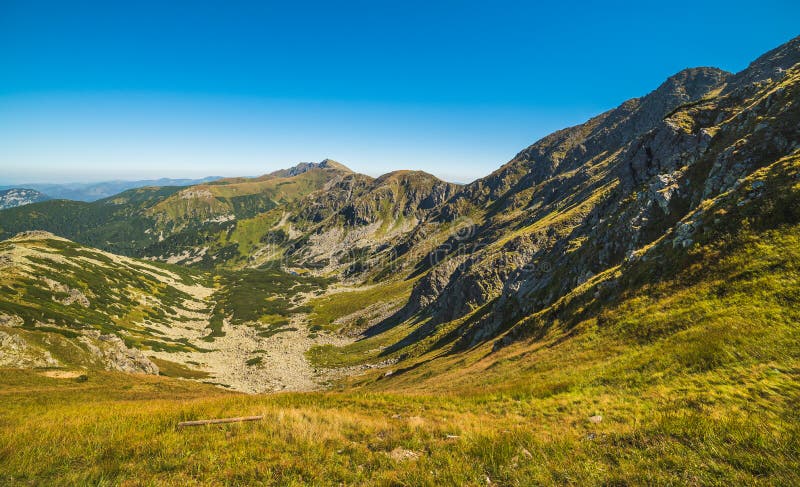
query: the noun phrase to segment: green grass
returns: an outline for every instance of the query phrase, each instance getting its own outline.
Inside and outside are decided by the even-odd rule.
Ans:
[[[797,182],[787,177],[767,188],[757,212],[723,202],[706,207],[707,226],[690,252],[673,251],[668,241],[653,258],[630,265],[624,276],[615,271],[601,278],[618,278],[618,286],[594,299],[595,284],[589,282],[548,309],[523,320],[509,331],[517,340],[493,353],[491,342],[455,354],[451,348],[435,349],[391,367],[393,373],[387,377],[384,368],[342,381],[342,391],[360,387],[389,394],[405,393],[424,404],[427,415],[460,408],[466,418],[472,413],[483,423],[455,464],[465,477],[447,477],[447,481],[477,485],[479,470],[499,485],[561,484],[612,485],[794,485],[800,483],[800,418],[796,406],[800,397],[800,226],[797,222]],[[344,365],[379,342],[377,337],[344,347],[317,347],[308,354],[317,364]],[[405,477],[399,483],[425,485],[440,481],[428,471]],[[597,414],[604,416],[599,424],[589,426],[588,417]],[[446,455],[432,447],[426,459]],[[737,202],[741,196],[732,193],[728,201]],[[410,331],[393,329],[401,338]],[[373,391],[358,398],[372,398]]]
[[[341,367],[380,362],[390,357],[383,356],[384,348],[401,340],[413,330],[413,326],[405,325],[399,325],[383,333],[359,339],[352,343],[341,347],[328,344],[313,346],[307,351],[306,356],[310,363],[319,367]]]
[[[369,288],[352,291],[335,292],[312,299],[308,304],[312,310],[309,316],[311,324],[328,329],[338,328],[334,321],[360,311],[369,306],[378,303],[398,303],[409,296],[415,281],[410,279],[390,282],[373,286]]]
[[[68,339],[77,339],[80,330],[94,329],[106,334],[117,334],[130,346],[142,349],[177,351],[198,350],[184,341],[171,339],[158,332],[154,324],[168,325],[185,319],[178,313],[185,308],[184,301],[194,301],[193,297],[180,289],[178,285],[209,284],[209,275],[192,270],[164,264],[156,264],[124,258],[117,260],[108,255],[72,242],[55,239],[33,239],[6,242],[4,251],[14,245],[25,251],[27,255],[18,258],[18,263],[24,267],[8,267],[0,277],[0,310],[23,319],[25,329],[45,339],[56,333]],[[85,307],[79,303],[67,304],[60,301],[70,296],[62,288],[80,291],[88,299],[89,305]],[[65,354],[66,359],[80,358],[75,364],[83,364],[87,361],[79,353]],[[49,276],[54,288],[39,276]],[[76,344],[74,348],[79,351],[83,346]]]
[[[259,336],[267,338],[283,332],[291,331],[295,331],[298,329],[295,327],[286,326],[289,322],[286,320],[278,320],[268,324],[264,327],[260,327],[260,331],[258,333]]]
[[[294,314],[309,311],[308,307],[296,305],[291,299],[295,294],[324,289],[329,283],[329,279],[307,276],[296,276],[288,274],[279,269],[248,269],[235,272],[223,272],[218,275],[220,289],[215,295],[216,304],[213,310],[210,325],[211,330],[208,336],[209,340],[223,335],[222,326],[224,318],[229,317],[233,325],[240,325],[251,322],[269,322],[285,324],[288,317]]]
[[[380,393],[328,393],[249,396],[230,394],[192,383],[108,373],[91,374],[87,382],[39,377],[35,372],[3,371],[0,413],[0,482],[47,484],[122,484],[192,485],[197,484],[340,485],[487,485],[487,476],[496,485],[569,484],[701,484],[791,485],[799,482],[798,417],[792,402],[797,399],[797,375],[764,371],[743,383],[741,396],[708,403],[702,381],[688,381],[675,391],[593,390],[594,396],[561,393],[543,398],[530,394],[485,393],[476,395],[404,395]],[[265,421],[177,430],[180,421],[242,415],[265,415]],[[762,395],[761,391],[792,391],[792,396]],[[602,413],[602,423],[593,424],[588,417]],[[409,451],[414,458],[404,461],[396,453]]]
[[[247,366],[254,366],[259,365],[263,362],[263,357],[259,356],[247,360],[246,363]]]
[[[151,356],[150,359],[154,364],[158,366],[160,375],[173,378],[198,379],[203,379],[209,377],[209,374],[206,372],[194,370],[182,364]]]
[[[278,210],[262,214],[249,219],[238,221],[234,230],[228,239],[229,240],[238,244],[240,254],[244,257],[251,255],[256,248],[262,244],[262,239],[265,233],[265,229],[272,229],[280,220],[282,213]],[[278,244],[282,242],[270,242]]]
[[[592,304],[593,284],[588,283],[548,313],[526,319],[513,329],[524,331],[515,342],[492,353],[491,342],[456,354],[440,348],[391,367],[393,374],[378,370],[344,380],[335,392],[244,396],[183,381],[89,371],[87,382],[42,377],[34,371],[3,370],[0,376],[0,483],[43,484],[106,484],[437,485],[502,485],[797,485],[800,481],[800,317],[799,312],[800,226],[793,224],[763,230],[745,224],[688,252],[662,255],[663,259],[635,264],[619,295],[603,296],[602,306]],[[353,357],[379,358],[380,347],[406,337],[414,327],[403,325],[343,349],[325,349],[316,362],[344,365]],[[177,430],[178,421],[246,415],[265,415],[265,421]],[[355,304],[339,307],[322,300],[320,309],[350,314]],[[349,304],[364,296],[353,292]],[[599,424],[588,419],[601,414]]]

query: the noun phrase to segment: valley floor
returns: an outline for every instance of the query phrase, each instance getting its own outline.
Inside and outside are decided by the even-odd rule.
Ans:
[[[311,391],[324,388],[332,378],[338,377],[343,373],[330,369],[313,367],[306,358],[306,352],[314,346],[325,345],[344,346],[354,340],[329,333],[312,333],[302,317],[294,317],[290,326],[271,336],[260,336],[256,328],[248,326],[233,326],[225,319],[222,330],[224,336],[215,338],[213,342],[207,343],[200,341],[207,332],[207,323],[202,323],[190,339],[204,348],[200,351],[182,352],[149,352],[160,359],[189,365],[194,369],[209,375],[201,381],[222,385],[233,390],[249,393],[258,393],[278,391]]]
[[[311,364],[306,356],[312,347],[341,347],[352,343],[356,338],[338,334],[329,326],[311,325],[309,300],[326,298],[327,280],[292,275],[276,270],[253,270],[214,276],[177,267],[144,262],[93,249],[89,249],[46,232],[28,232],[0,244],[0,367],[57,368],[78,373],[98,369],[154,373],[210,383],[225,389],[251,393],[319,390],[352,370],[345,368],[332,368]]]

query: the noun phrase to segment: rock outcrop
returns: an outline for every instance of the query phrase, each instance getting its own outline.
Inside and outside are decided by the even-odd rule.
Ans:
[[[79,339],[95,356],[101,360],[106,369],[132,373],[159,374],[159,368],[139,350],[127,347],[122,339],[116,335],[102,334],[95,330],[84,331]]]
[[[496,172],[459,190],[432,217],[443,223],[468,215],[481,222],[469,238],[447,243],[435,250],[450,255],[470,255],[459,259],[457,272],[452,270],[452,259],[442,258],[416,286],[405,310],[429,316],[433,324],[460,318],[485,305],[489,310],[461,331],[467,342],[491,338],[502,327],[550,305],[596,275],[626,261],[657,240],[667,235],[676,248],[689,249],[702,220],[685,218],[703,202],[729,191],[745,176],[800,148],[800,37],[754,61],[747,69],[734,75],[714,68],[687,69],[676,74],[647,96],[634,99],[579,126],[561,130],[528,147]]]
[[[29,343],[19,335],[0,330],[0,368],[37,368],[56,367],[61,365],[60,362],[53,358],[49,351],[41,347],[33,345]]]

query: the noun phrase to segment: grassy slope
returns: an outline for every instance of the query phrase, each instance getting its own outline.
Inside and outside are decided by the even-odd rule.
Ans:
[[[157,233],[144,233],[153,227],[152,221],[143,215],[143,210],[171,196],[182,188],[178,187],[164,187],[162,188],[139,188],[126,191],[112,197],[90,203],[65,200],[51,200],[6,210],[0,212],[0,239],[6,239],[20,232],[30,230],[45,230],[66,238],[94,247],[125,255],[134,255],[139,250],[157,242]]]
[[[136,188],[105,199],[90,203],[61,200],[52,200],[7,210],[0,212],[0,239],[8,238],[21,231],[34,230],[45,230],[86,245],[128,256],[163,256],[176,255],[205,248],[205,256],[195,263],[197,267],[212,268],[228,261],[234,266],[244,264],[264,231],[259,233],[256,228],[270,223],[263,219],[276,215],[268,211],[280,205],[291,203],[321,188],[341,171],[316,169],[288,178],[275,177],[235,180],[222,180],[190,187]],[[235,232],[238,221],[245,221],[243,231]],[[237,221],[229,221],[234,214]]]
[[[373,303],[382,302],[389,303],[404,302],[408,297],[415,281],[410,279],[405,279],[361,289],[328,294],[311,300],[309,304],[313,309],[310,318],[312,324],[333,329],[338,326],[333,322],[340,318],[349,316],[363,309],[365,303]]]
[[[207,275],[180,267],[114,256],[59,238],[15,238],[0,243],[0,256],[16,255],[13,266],[4,268],[0,280],[0,313],[8,313],[20,317],[24,322],[21,328],[3,328],[6,332],[23,333],[26,338],[53,342],[50,347],[64,363],[76,365],[81,361],[79,356],[67,352],[80,349],[67,343],[55,350],[55,344],[74,338],[80,329],[95,329],[105,333],[117,334],[131,346],[147,349],[184,350],[191,346],[184,342],[173,340],[154,329],[153,324],[167,325],[182,320],[181,313],[187,302],[196,301],[194,297],[181,289],[179,285],[200,285],[209,284]],[[89,305],[84,307],[79,303],[66,304],[55,299],[65,299],[70,295],[64,290],[50,288],[38,275],[49,275],[57,286],[79,291],[88,297]]]
[[[643,391],[636,388],[570,390],[566,388],[508,393],[439,394],[330,393],[253,396],[227,395],[188,383],[106,374],[91,375],[87,383],[37,377],[34,372],[4,371],[0,417],[0,480],[56,484],[92,483],[167,484],[173,485],[263,482],[269,484],[486,485],[486,478],[499,485],[529,485],[533,483],[612,484],[793,484],[798,482],[798,419],[793,405],[798,401],[797,370],[765,366],[689,376],[669,386]],[[262,414],[264,422],[177,430],[175,424],[183,420]],[[391,455],[411,451],[417,458],[403,461]],[[598,413],[605,417],[596,425],[587,419]]]
[[[211,329],[208,339],[224,335],[222,328],[224,319],[228,318],[233,326],[246,324],[259,327],[261,333],[272,334],[281,327],[289,324],[289,319],[292,315],[308,311],[306,307],[298,306],[296,295],[302,293],[321,292],[329,283],[328,279],[310,276],[293,276],[273,267],[265,269],[247,269],[236,272],[220,272],[215,278],[220,289],[215,296],[215,303],[209,325]]]
[[[171,221],[193,220],[199,216],[208,216],[232,213],[241,218],[247,218],[268,210],[280,204],[294,201],[312,192],[320,189],[335,173],[331,171],[321,170],[311,170],[294,177],[284,178],[271,178],[263,180],[249,180],[224,184],[225,180],[212,184],[192,186],[190,189],[174,195],[149,208],[148,212],[154,215],[161,215]],[[184,197],[183,192],[201,196]]]
[[[686,254],[683,270],[669,274],[647,260],[633,269],[630,287],[596,313],[582,299],[593,292],[592,283],[565,302],[555,319],[527,321],[525,338],[490,355],[490,344],[430,360],[440,349],[387,377],[371,372],[351,380],[362,389],[343,388],[341,392],[247,396],[225,394],[182,382],[106,374],[92,375],[87,383],[41,378],[33,372],[4,372],[0,418],[0,478],[45,483],[213,483],[428,485],[487,485],[487,478],[498,485],[563,484],[679,484],[790,485],[800,483],[800,420],[796,407],[800,397],[800,309],[797,283],[800,276],[800,225],[785,220],[774,198],[797,196],[795,160],[783,165],[791,178],[764,194],[758,218],[733,227],[712,227],[709,239],[687,253],[663,254],[669,266]],[[264,414],[265,422],[176,431],[174,425],[184,419]],[[652,273],[663,275],[661,280],[639,279]],[[588,419],[596,414],[604,418],[597,424]]]
[[[362,330],[375,321],[390,314],[401,307],[407,301],[416,280],[409,278],[386,282],[361,289],[329,293],[309,300],[308,305],[312,310],[308,317],[313,329],[325,329],[346,333],[351,330]],[[400,324],[381,333],[373,334],[342,347],[330,345],[320,345],[312,347],[306,354],[307,359],[315,366],[324,367],[339,367],[384,361],[382,354],[385,347],[402,339],[412,328],[406,324]],[[370,303],[366,308],[363,303]]]

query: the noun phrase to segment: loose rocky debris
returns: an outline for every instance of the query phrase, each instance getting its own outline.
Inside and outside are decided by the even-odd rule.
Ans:
[[[205,382],[222,385],[235,390],[250,393],[289,391],[307,391],[323,389],[329,382],[349,373],[351,369],[336,369],[314,368],[308,362],[304,354],[313,346],[327,344],[341,346],[350,343],[353,339],[325,333],[311,334],[303,317],[296,315],[283,331],[267,337],[259,335],[258,328],[247,324],[233,325],[227,320],[222,321],[224,336],[216,337],[210,342],[204,340],[208,333],[207,317],[182,324],[181,333],[191,343],[197,344],[202,350],[182,352],[154,351],[150,353],[158,358],[185,364],[192,364],[191,368],[210,373]],[[256,358],[261,358],[256,363],[252,360]]]
[[[23,325],[23,320],[19,316],[0,313],[0,326],[14,327],[18,327]]]
[[[141,373],[157,375],[159,371],[158,367],[139,350],[127,347],[122,339],[115,335],[103,334],[95,330],[86,330],[78,340],[85,345],[94,355],[102,359],[106,369],[132,373]]]
[[[49,278],[43,278],[42,280],[53,293],[67,294],[67,297],[59,298],[53,295],[53,300],[61,303],[67,306],[77,302],[81,307],[88,308],[90,305],[90,300],[79,290],[70,288],[64,284]]]
[[[115,335],[103,334],[96,330],[69,330],[79,335],[72,344],[76,352],[84,354],[86,363],[106,369],[132,373],[159,374],[159,369],[139,350],[127,347],[122,339]],[[0,319],[8,327],[6,332],[0,328],[0,367],[21,368],[41,368],[62,367],[63,364],[41,345],[27,337],[27,333],[35,333],[41,324],[17,333],[9,324],[16,326],[22,326],[21,318],[4,315]],[[53,327],[49,326],[41,339],[45,345],[52,344],[52,340],[67,340],[59,335],[49,334]]]
[[[30,344],[19,335],[10,333],[0,330],[0,367],[21,368],[30,368],[57,367],[61,365],[48,351],[41,348]]]
[[[387,454],[392,460],[399,462],[411,461],[416,460],[421,456],[420,453],[400,447],[397,447]]]

